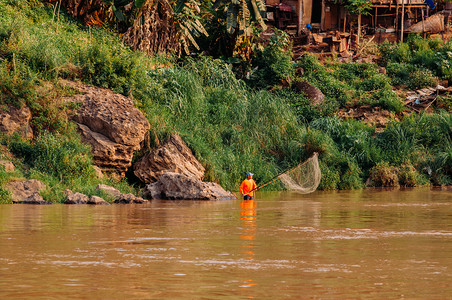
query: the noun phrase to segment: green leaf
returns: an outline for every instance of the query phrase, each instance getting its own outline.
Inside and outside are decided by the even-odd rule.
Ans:
[[[137,7],[139,9],[144,5],[147,0],[135,0],[134,4],[136,8]]]

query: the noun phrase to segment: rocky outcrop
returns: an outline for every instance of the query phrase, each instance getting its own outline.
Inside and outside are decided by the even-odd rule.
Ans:
[[[324,102],[325,98],[324,94],[316,87],[310,84],[306,81],[304,81],[294,82],[293,87],[294,89],[305,96],[310,100],[312,104],[316,105],[320,104]]]
[[[86,195],[81,193],[75,192],[77,193],[73,193],[69,191],[66,200],[63,202],[66,204],[87,204],[89,199],[89,196]]]
[[[6,184],[6,189],[10,191],[12,195],[13,203],[28,204],[52,204],[49,202],[45,201],[39,193],[39,191],[43,190],[46,188],[45,184],[38,180],[32,179],[33,180],[21,181],[13,181]]]
[[[102,184],[98,184],[100,185],[97,185],[96,190],[100,190],[101,191],[113,199],[117,199],[122,193],[117,189],[113,187],[106,185]]]
[[[18,108],[12,106],[8,106],[7,110],[0,109],[0,132],[8,136],[16,133],[20,134],[23,138],[29,139],[33,138],[33,132],[30,126],[30,121],[32,117],[30,109],[28,107]]]
[[[182,174],[199,180],[203,179],[205,170],[201,163],[196,159],[191,151],[179,135],[175,134],[163,145],[147,154],[134,165],[134,173],[143,183],[151,183],[157,181],[161,175],[167,172],[172,172]]]
[[[88,201],[87,204],[94,205],[110,205],[110,203],[109,203],[102,198],[97,196],[91,196]]]
[[[81,204],[102,205],[109,205],[109,203],[100,197],[96,196],[88,196],[84,194],[78,192],[74,193],[70,190],[68,190],[68,189],[63,192],[66,194],[66,199],[63,204]]]
[[[138,197],[130,193],[125,194],[120,192],[120,191],[113,187],[107,185],[101,184],[99,184],[95,189],[100,190],[111,198],[114,199],[114,203],[121,203],[134,204],[132,203],[139,204],[146,203],[149,201],[139,197]]]
[[[126,194],[121,194],[115,201],[115,203],[132,204],[141,204],[146,203],[149,201],[139,197],[138,197],[130,193]]]
[[[103,171],[111,173],[116,173],[123,177],[125,171],[130,167],[134,152],[141,148],[140,144],[144,139],[146,134],[150,128],[150,124],[141,112],[135,107],[131,99],[119,94],[116,94],[109,90],[94,87],[78,86],[74,86],[84,94],[72,96],[65,101],[80,102],[81,106],[73,117],[80,129],[82,137],[82,141],[91,145],[94,163]]]
[[[186,200],[232,200],[236,199],[236,196],[230,192],[226,191],[218,184],[210,182],[202,182],[201,180],[181,174],[172,172],[168,172],[162,175],[161,175],[158,181],[146,186],[143,192],[143,197],[150,199]]]
[[[6,160],[0,160],[0,167],[3,167],[6,172],[14,172],[15,168],[14,164],[10,161]]]

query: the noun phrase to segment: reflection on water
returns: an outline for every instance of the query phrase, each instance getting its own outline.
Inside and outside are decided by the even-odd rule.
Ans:
[[[302,196],[290,193],[258,193],[256,201],[199,202],[195,201],[158,201],[145,205],[116,205],[99,207],[58,205],[46,206],[0,205],[0,299],[47,299],[51,298],[102,299],[200,299],[232,299],[255,298],[259,299],[350,298],[398,299],[403,298],[448,299],[452,293],[452,222],[452,192],[420,189],[414,190],[366,190],[354,192],[317,193]]]

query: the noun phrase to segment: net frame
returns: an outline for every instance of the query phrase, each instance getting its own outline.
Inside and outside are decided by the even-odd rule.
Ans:
[[[321,177],[321,173],[318,160],[318,153],[315,152],[310,158],[285,172],[279,175],[278,177],[285,186],[287,190],[296,192],[302,194],[308,194],[314,192],[320,184]]]

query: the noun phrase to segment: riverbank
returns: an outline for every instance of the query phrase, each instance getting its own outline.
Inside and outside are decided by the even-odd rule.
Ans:
[[[149,57],[126,47],[118,37],[105,30],[87,28],[63,14],[57,24],[53,18],[53,12],[39,2],[16,1],[13,5],[3,1],[0,10],[0,109],[2,117],[0,159],[15,166],[14,171],[0,165],[0,202],[11,202],[11,193],[4,188],[12,180],[39,179],[50,188],[42,193],[45,201],[64,202],[66,189],[92,196],[98,184],[108,184],[126,193],[140,194],[143,184],[133,172],[133,164],[149,152],[165,143],[174,133],[178,133],[205,169],[203,180],[217,183],[229,190],[237,190],[245,172],[252,171],[258,182],[266,182],[281,171],[306,159],[314,152],[319,152],[322,180],[319,189],[356,189],[368,186],[393,186],[450,185],[452,176],[452,118],[449,92],[443,94],[426,108],[418,112],[405,105],[406,95],[399,93],[405,84],[405,91],[431,86],[450,80],[447,66],[452,60],[448,55],[452,44],[434,40],[425,40],[415,37],[405,44],[398,45],[386,44],[379,48],[381,62],[327,60],[320,62],[315,56],[305,55],[293,62],[285,35],[278,35],[257,54],[252,70],[245,72],[237,65],[209,57],[199,56],[195,58]],[[95,172],[92,147],[82,142],[81,134],[72,117],[81,107],[81,102],[66,100],[83,94],[78,90],[61,83],[62,78],[87,87],[108,89],[109,93],[122,96],[143,114],[150,128],[130,157],[130,165],[118,172],[113,168],[100,174]],[[384,114],[384,122],[364,122],[353,114],[358,110],[366,114]],[[273,190],[283,189],[282,184],[278,183],[268,187]],[[24,117],[11,117],[14,110]]]

